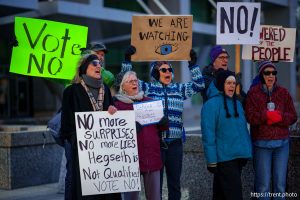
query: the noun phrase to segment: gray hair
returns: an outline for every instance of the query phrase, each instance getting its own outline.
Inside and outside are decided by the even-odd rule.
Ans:
[[[127,71],[124,75],[121,81],[119,91],[120,94],[124,94],[125,93],[122,86],[123,86],[123,85],[127,80],[129,77],[133,75],[137,77],[136,72],[132,71]]]

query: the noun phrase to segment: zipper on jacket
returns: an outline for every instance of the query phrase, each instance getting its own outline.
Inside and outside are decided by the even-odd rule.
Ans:
[[[164,91],[164,95],[165,103],[164,115],[168,118],[168,102],[167,98],[168,100],[167,91],[167,86],[163,84]],[[166,133],[166,137],[164,138],[168,139],[170,134],[169,130],[167,130]]]

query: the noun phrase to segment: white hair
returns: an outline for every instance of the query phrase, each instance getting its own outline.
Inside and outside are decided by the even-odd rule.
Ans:
[[[127,71],[124,75],[120,84],[119,92],[120,94],[124,94],[125,93],[123,89],[123,84],[127,81],[130,76],[135,75],[133,76],[137,77],[136,72],[132,71]]]

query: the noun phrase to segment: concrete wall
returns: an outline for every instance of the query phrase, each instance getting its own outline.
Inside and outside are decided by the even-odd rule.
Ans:
[[[56,144],[50,134],[45,131],[45,127],[39,130],[35,130],[24,127],[13,127],[13,126],[0,132],[0,189],[12,189],[57,182],[58,180],[63,149]]]

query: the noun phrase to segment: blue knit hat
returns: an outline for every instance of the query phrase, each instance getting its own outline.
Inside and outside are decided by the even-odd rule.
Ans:
[[[170,65],[168,66],[172,68],[172,65],[167,61],[155,61],[150,64],[151,69],[150,74],[151,72],[151,77],[152,77],[156,80],[158,81],[160,77],[159,71],[159,67],[163,65],[164,64]],[[173,73],[172,74],[173,76]]]
[[[227,53],[225,54],[229,55],[227,51],[226,50],[221,47],[223,46],[217,45],[215,46],[211,49],[210,54],[211,63],[215,63],[214,62],[218,56],[222,53]]]
[[[269,60],[262,60],[258,62],[257,65],[258,74],[261,74],[264,70],[265,68],[270,67],[274,68],[274,70],[276,70],[276,66]]]

